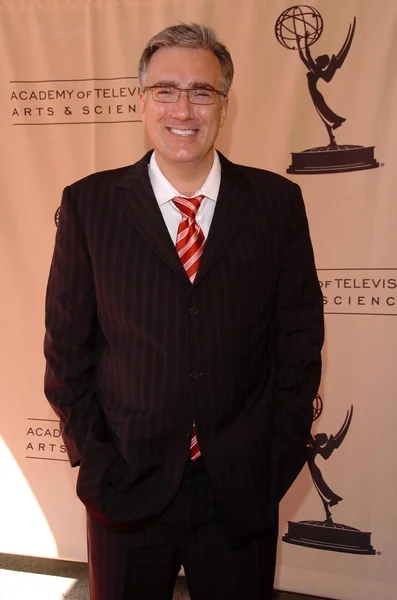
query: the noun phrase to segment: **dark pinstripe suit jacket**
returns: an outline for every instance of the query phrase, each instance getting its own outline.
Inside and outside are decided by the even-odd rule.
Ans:
[[[188,456],[190,431],[195,420],[202,453],[229,537],[237,541],[266,528],[275,518],[278,501],[298,474],[306,459],[306,445],[312,420],[312,402],[320,381],[323,322],[322,296],[318,284],[304,206],[299,187],[280,176],[262,170],[235,165],[221,155],[221,187],[211,228],[194,285],[186,276],[155,199],[148,176],[149,153],[133,166],[95,174],[65,188],[47,292],[45,353],[47,361],[45,387],[47,398],[60,418],[63,436],[72,465],[81,464],[76,492],[92,514],[112,529],[136,530],[158,517],[176,493]]]

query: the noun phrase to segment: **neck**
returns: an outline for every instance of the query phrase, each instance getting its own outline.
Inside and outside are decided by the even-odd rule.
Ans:
[[[159,167],[162,172],[167,179],[180,194],[186,196],[192,196],[204,183],[208,176],[213,164],[214,156],[212,152],[204,160],[195,162],[179,163],[175,164],[164,161],[162,157],[156,154],[156,160]]]

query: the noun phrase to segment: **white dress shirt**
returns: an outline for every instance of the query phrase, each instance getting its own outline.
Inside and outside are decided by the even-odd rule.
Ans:
[[[155,152],[153,152],[148,167],[149,176],[154,193],[173,243],[176,244],[177,232],[179,224],[182,219],[182,214],[171,201],[176,196],[189,197],[179,193],[166,178],[160,169],[156,161]],[[221,167],[218,153],[214,150],[214,162],[206,180],[199,190],[198,190],[191,196],[205,195],[199,208],[196,219],[202,230],[205,238],[207,238],[212,220],[219,191],[221,179]]]

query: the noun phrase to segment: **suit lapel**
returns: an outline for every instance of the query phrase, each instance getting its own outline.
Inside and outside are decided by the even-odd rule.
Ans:
[[[209,233],[200,262],[199,269],[193,285],[196,286],[207,274],[220,258],[243,222],[249,207],[247,200],[247,191],[248,183],[239,167],[236,166],[219,153],[221,164],[221,184],[213,218]]]
[[[190,282],[182,265],[173,243],[153,192],[148,173],[148,163],[152,152],[148,152],[140,161],[129,168],[120,180],[118,185],[123,189],[122,207],[142,237],[157,255],[181,280],[190,285]]]
[[[148,163],[152,152],[148,152],[142,159],[127,170],[119,181],[119,187],[123,189],[122,207],[142,237],[162,261],[184,282],[191,285],[174,246],[153,192],[148,173]],[[219,153],[221,162],[221,184],[213,219],[200,263],[199,269],[193,285],[197,285],[218,261],[242,223],[248,210],[247,197],[247,181],[239,168]]]

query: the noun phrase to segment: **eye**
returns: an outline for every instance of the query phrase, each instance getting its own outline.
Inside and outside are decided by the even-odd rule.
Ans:
[[[155,91],[156,95],[159,96],[164,97],[171,96],[175,95],[175,90],[167,88],[156,88]]]
[[[212,98],[213,94],[213,91],[205,89],[197,89],[192,92],[193,97],[198,98],[204,98],[202,99]]]

